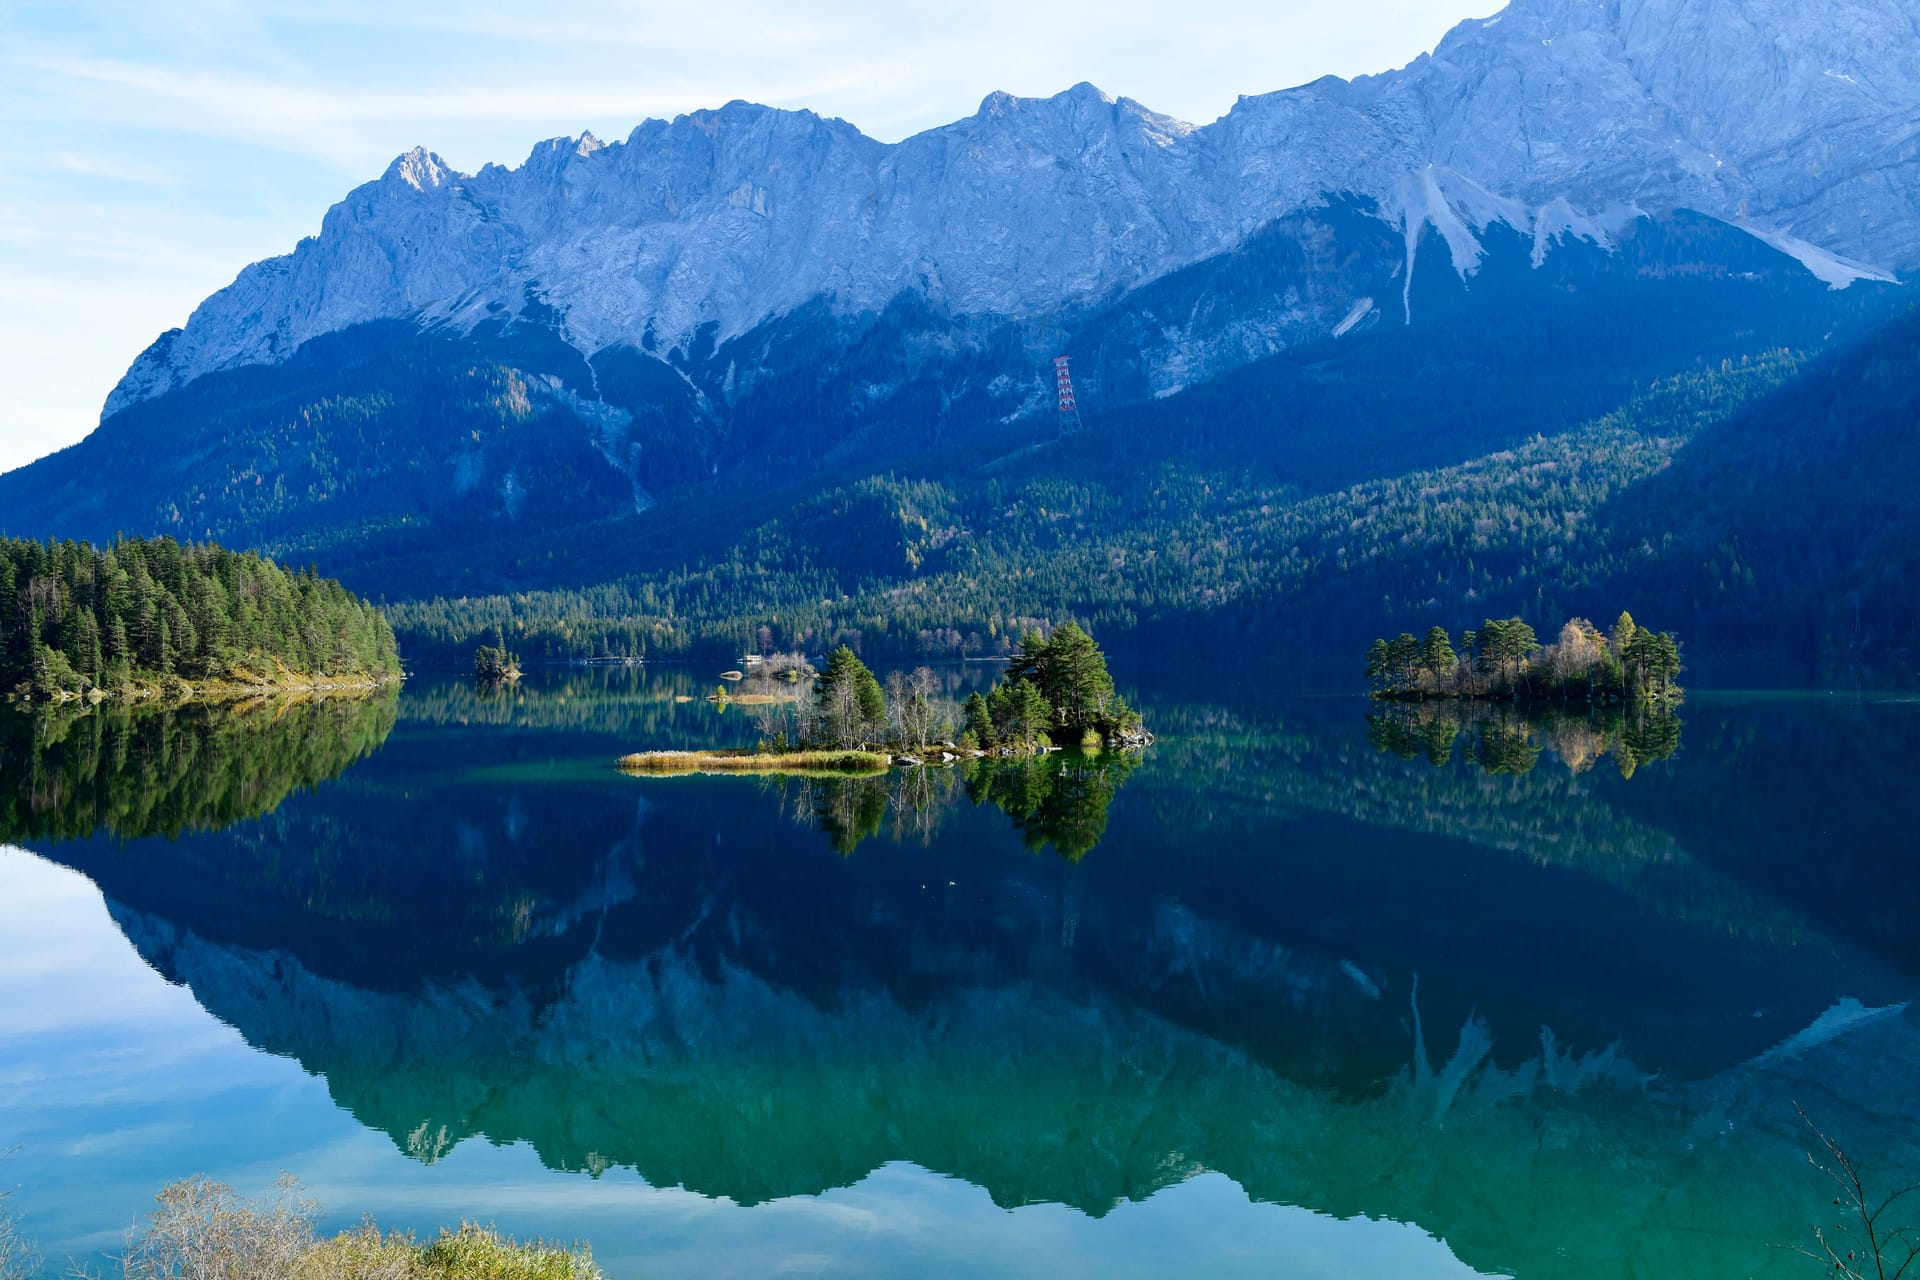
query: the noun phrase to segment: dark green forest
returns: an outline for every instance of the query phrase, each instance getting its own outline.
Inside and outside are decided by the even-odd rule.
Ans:
[[[765,646],[819,651],[843,642],[873,655],[943,657],[1011,654],[1025,631],[1072,617],[1105,633],[1284,649],[1301,663],[1421,611],[1520,616],[1543,628],[1627,603],[1719,652],[1891,664],[1913,654],[1920,631],[1920,439],[1910,429],[1920,405],[1920,318],[1909,315],[1854,346],[1815,360],[1785,349],[1726,361],[1652,383],[1619,408],[1559,434],[1540,434],[1465,462],[1316,492],[1270,481],[1226,451],[1179,451],[1166,432],[1124,419],[949,482],[867,476],[802,503],[711,560],[582,588],[398,603],[388,613],[420,656],[458,661],[471,638],[500,631],[523,653],[546,658],[735,652]]]
[[[1010,415],[981,388],[1023,375],[1017,334],[969,327],[919,299],[850,319],[807,307],[749,335],[682,353],[605,350],[588,361],[533,309],[520,319],[457,336],[384,321],[313,339],[282,364],[225,371],[117,414],[83,444],[0,479],[0,504],[15,531],[107,537],[116,527],[227,540],[317,564],[382,604],[412,659],[453,670],[486,643],[538,660],[852,649],[873,659],[1011,656],[1026,632],[1074,619],[1116,645],[1272,651],[1290,665],[1345,666],[1341,654],[1409,616],[1519,617],[1539,629],[1625,605],[1685,634],[1698,652],[1795,664],[1897,667],[1916,653],[1920,448],[1911,429],[1920,387],[1920,325],[1895,285],[1828,291],[1792,262],[1725,224],[1678,214],[1646,223],[1611,253],[1570,248],[1536,269],[1524,244],[1499,242],[1469,283],[1427,257],[1412,283],[1412,318],[1284,351],[1160,399],[1144,379],[1140,346],[1199,300],[1248,307],[1297,274],[1298,238],[1275,232],[1075,319],[1060,340],[1085,378],[1086,430],[1060,439],[1044,415]],[[1332,206],[1322,217],[1370,234],[1376,221]],[[761,371],[735,387],[735,365]]]
[[[27,696],[184,694],[191,681],[252,688],[324,681],[379,682],[401,674],[392,628],[377,609],[311,570],[292,571],[251,553],[162,539],[121,539],[101,549],[81,543],[0,539],[0,689]]]

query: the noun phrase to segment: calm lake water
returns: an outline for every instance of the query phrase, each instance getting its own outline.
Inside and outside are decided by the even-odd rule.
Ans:
[[[643,746],[750,741],[749,715],[707,705],[705,672],[544,671],[500,697],[423,679],[389,702],[202,714],[4,720],[0,735],[0,1142],[0,1187],[53,1262],[110,1253],[164,1181],[201,1172],[256,1192],[290,1169],[344,1226],[366,1215],[422,1230],[470,1216],[520,1234],[589,1239],[611,1275],[1812,1276],[1820,1268],[1784,1250],[1833,1217],[1796,1101],[1888,1188],[1920,1176],[1920,858],[1920,702],[1859,696],[1697,694],[1676,721],[1520,720],[1400,709],[1133,674],[1121,682],[1161,737],[1145,754],[855,781],[623,777],[612,757]]]

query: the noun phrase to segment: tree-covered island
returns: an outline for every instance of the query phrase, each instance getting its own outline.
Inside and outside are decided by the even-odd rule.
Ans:
[[[1608,633],[1583,618],[1568,619],[1553,642],[1542,645],[1532,627],[1520,617],[1486,620],[1479,629],[1462,632],[1457,646],[1447,629],[1434,625],[1420,640],[1410,633],[1373,641],[1367,652],[1365,674],[1374,698],[1420,701],[1430,699],[1494,699],[1521,702],[1616,702],[1665,704],[1680,701],[1683,691],[1676,681],[1682,669],[1679,641],[1670,633],[1639,627],[1624,610]]]
[[[473,660],[474,679],[482,686],[494,686],[517,681],[523,676],[518,655],[505,648],[503,644],[498,643],[490,645],[483,645],[476,649]]]
[[[621,767],[635,772],[876,772],[895,764],[918,764],[937,751],[945,759],[1032,755],[1065,747],[1139,748],[1153,741],[1139,715],[1118,695],[1101,650],[1086,630],[1068,621],[1047,636],[1029,631],[1003,677],[985,693],[973,692],[956,715],[938,699],[933,671],[924,667],[890,676],[885,687],[851,648],[843,645],[830,653],[809,698],[769,710],[760,723],[760,741],[755,747],[728,750],[640,752],[621,758]]]
[[[376,607],[310,570],[292,571],[262,557],[205,544],[182,544],[170,538],[121,539],[101,548],[74,541],[53,542],[0,538],[0,691],[12,700],[224,700],[283,690],[365,689],[401,678],[393,630]]]

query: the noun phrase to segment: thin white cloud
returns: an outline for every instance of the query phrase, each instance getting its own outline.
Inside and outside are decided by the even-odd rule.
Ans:
[[[73,152],[63,152],[53,157],[52,164],[64,172],[105,179],[110,181],[134,183],[143,185],[177,187],[185,184],[180,174],[154,164]]]

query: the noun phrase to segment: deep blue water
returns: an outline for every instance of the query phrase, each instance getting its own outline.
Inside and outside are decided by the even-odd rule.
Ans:
[[[0,1131],[11,1207],[53,1261],[108,1253],[167,1179],[203,1172],[256,1192],[290,1169],[344,1226],[365,1215],[423,1230],[472,1216],[520,1233],[589,1240],[611,1274],[820,1274],[1745,1276],[1813,1273],[1787,1250],[1834,1212],[1806,1160],[1798,1101],[1889,1186],[1920,1171],[1916,814],[1920,702],[1871,696],[1695,694],[1675,725],[1380,718],[1367,703],[1139,674],[1126,683],[1160,740],[1136,759],[1056,760],[1026,771],[931,772],[874,783],[624,777],[610,762],[635,747],[747,740],[747,716],[705,704],[702,672],[535,672],[524,689],[490,700],[456,684],[413,682],[393,707],[269,713],[232,725],[50,726],[3,757],[12,847],[0,852]]]

